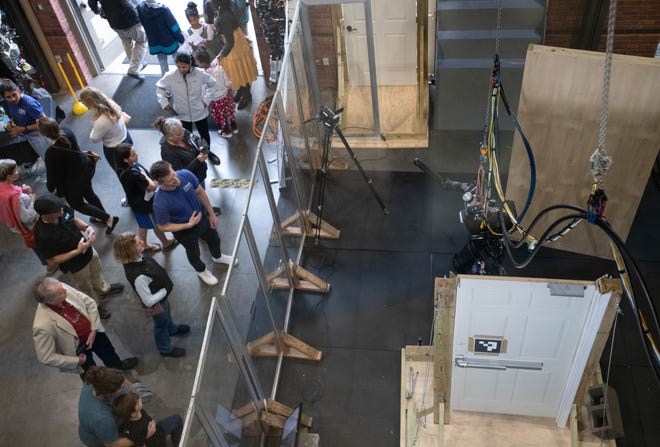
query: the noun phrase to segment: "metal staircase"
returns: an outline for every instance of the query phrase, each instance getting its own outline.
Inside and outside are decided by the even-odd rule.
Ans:
[[[547,0],[478,0],[474,1],[458,0],[437,0],[437,7],[435,88],[433,128],[437,130],[483,130],[490,75],[496,46],[498,6],[501,2],[501,21],[499,50],[503,86],[514,111],[517,109],[527,48],[530,43],[542,44],[544,39]],[[509,120],[501,119],[501,129],[510,130],[512,126]]]

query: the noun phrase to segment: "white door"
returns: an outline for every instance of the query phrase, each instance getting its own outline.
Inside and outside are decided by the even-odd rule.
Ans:
[[[417,57],[416,0],[398,0],[394,1],[371,1],[375,54],[378,85],[416,85],[417,81],[416,71]],[[367,50],[364,7],[362,3],[343,4],[344,32],[346,45],[346,57],[351,85],[370,85],[369,62]]]
[[[547,282],[510,281],[460,278],[457,292],[453,358],[462,357],[469,367],[454,366],[452,370],[451,409],[548,417],[556,416],[576,350],[595,290],[593,285],[587,285],[583,297],[551,296]],[[508,363],[533,369],[507,368],[503,370],[482,368],[484,363]],[[496,354],[497,348],[504,352]]]

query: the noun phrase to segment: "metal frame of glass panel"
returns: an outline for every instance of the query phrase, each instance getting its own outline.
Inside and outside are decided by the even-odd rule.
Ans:
[[[244,237],[254,268],[254,283],[263,296],[267,315],[266,319],[272,330],[279,353],[273,373],[273,384],[269,396],[275,400],[284,358],[280,333],[288,329],[295,289],[292,272],[288,260],[298,263],[302,260],[305,238],[303,214],[311,206],[315,181],[309,180],[312,185],[305,185],[305,175],[313,171],[312,148],[320,150],[320,123],[313,121],[316,126],[306,126],[315,116],[304,116],[305,112],[316,113],[320,110],[319,88],[315,65],[307,10],[308,6],[350,3],[364,3],[368,34],[367,39],[370,69],[375,132],[379,135],[378,106],[370,0],[301,0],[297,6],[288,37],[280,80],[258,144],[250,176],[250,183],[237,237],[232,250],[232,256],[237,257]],[[234,267],[230,266],[219,298],[212,301],[190,400],[185,420],[181,446],[198,445],[228,446],[229,442],[215,422],[208,409],[200,403],[202,395],[208,402],[221,394],[221,390],[203,388],[204,378],[215,374],[205,369],[213,361],[213,337],[220,333],[238,370],[238,381],[246,387],[248,397],[257,409],[267,394],[262,387],[254,362],[246,347],[246,342],[237,329],[229,302],[230,285],[233,279]],[[271,299],[272,289],[268,279],[265,254],[260,253],[249,212],[260,212],[272,225],[273,243],[279,246],[279,256],[290,285],[281,323],[277,318],[276,305]],[[298,238],[283,234],[278,201],[271,185],[264,149],[269,144],[278,144],[277,153],[281,157],[280,186],[286,174],[290,174],[292,180],[286,187],[291,190],[291,203],[297,211],[301,233]],[[263,188],[268,204],[268,211],[250,209],[254,194],[261,193]],[[275,142],[267,141],[267,134],[273,131],[270,123],[276,123],[276,130],[281,133],[281,139]],[[192,426],[200,427],[206,437],[199,443],[199,432],[194,440],[190,439]],[[306,153],[310,165],[303,166],[296,157]],[[303,94],[302,86],[306,87],[307,95]],[[227,386],[239,387],[234,382]],[[255,181],[260,174],[261,182]]]

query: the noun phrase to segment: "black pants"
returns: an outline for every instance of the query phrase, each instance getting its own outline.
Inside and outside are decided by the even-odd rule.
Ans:
[[[86,356],[86,362],[81,366],[85,372],[92,366],[97,364],[94,361],[92,353],[96,354],[99,357],[106,367],[113,368],[121,368],[122,362],[117,354],[111,342],[105,333],[106,332],[97,332],[92,348],[88,350],[86,349],[82,351]]]
[[[211,141],[209,131],[208,125],[207,118],[194,122],[195,127],[196,127],[199,134],[210,146]],[[193,122],[189,121],[185,121],[181,120],[182,126],[187,130],[192,133],[193,129]]]
[[[81,188],[73,194],[67,193],[65,197],[69,205],[74,209],[85,215],[94,217],[106,223],[110,216],[104,208],[99,198],[94,191],[90,180],[89,184]]]
[[[202,239],[206,242],[213,257],[218,259],[221,255],[221,241],[216,229],[211,228],[208,218],[203,211],[203,217],[197,225],[191,228],[173,233],[174,237],[184,246],[188,260],[197,272],[203,272],[206,268],[205,264],[200,257],[201,254],[198,239]]]
[[[117,162],[116,163],[115,147],[109,147],[103,144],[103,149],[104,155],[107,161],[111,167],[113,171],[119,178],[119,173],[116,168]],[[128,144],[133,145],[133,141],[131,136],[128,130],[126,136],[121,144]]]

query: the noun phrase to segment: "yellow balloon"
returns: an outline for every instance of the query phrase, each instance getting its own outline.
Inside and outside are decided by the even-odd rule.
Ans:
[[[81,115],[85,114],[88,110],[88,109],[85,105],[78,101],[76,101],[74,105],[72,110],[75,115]]]

